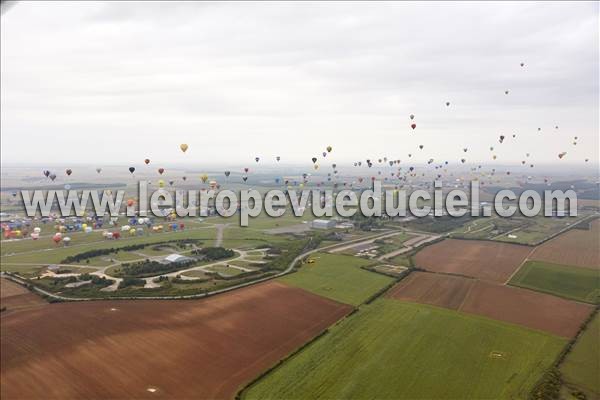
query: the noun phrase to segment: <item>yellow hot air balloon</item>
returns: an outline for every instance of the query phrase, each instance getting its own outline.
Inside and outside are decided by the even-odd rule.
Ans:
[[[200,177],[200,178],[203,183],[207,183],[206,182],[208,179],[208,175],[206,174],[202,174]]]
[[[159,180],[158,183],[159,187],[162,188],[166,185],[165,184],[164,180]]]
[[[185,153],[187,150],[189,146],[187,146],[189,145],[184,143],[180,145],[180,149]]]
[[[315,171],[316,170],[320,167],[316,164],[314,166]]]
[[[326,152],[331,152],[332,150],[332,146],[327,146],[326,150],[328,151]]]

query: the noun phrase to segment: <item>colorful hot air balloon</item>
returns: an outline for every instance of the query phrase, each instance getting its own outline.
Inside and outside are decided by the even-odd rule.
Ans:
[[[150,159],[146,158],[144,161],[144,162],[147,166],[150,162]]]
[[[206,182],[208,179],[208,175],[206,174],[202,174],[200,177],[200,178],[203,183],[207,183]]]

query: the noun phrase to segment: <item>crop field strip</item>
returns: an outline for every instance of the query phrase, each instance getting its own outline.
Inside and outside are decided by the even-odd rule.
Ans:
[[[350,312],[352,307],[274,281],[197,301],[111,301],[51,304],[41,309],[24,310],[2,317],[1,333],[2,337],[1,399],[42,398],[50,399],[81,398],[190,398],[200,395],[207,398],[232,398],[238,388]]]
[[[600,269],[600,254],[598,242],[600,244],[600,219],[596,219],[589,224],[589,230],[574,228],[548,241],[536,248],[530,258],[533,260],[598,270]]]
[[[527,261],[510,280],[509,284],[515,286],[526,288],[570,299],[593,304],[600,304],[600,273],[592,269],[572,266],[568,266],[538,261]]]
[[[504,283],[511,277],[531,252],[532,248],[527,246],[486,241],[447,239],[429,246],[418,252],[415,257],[416,266],[430,271],[467,276],[493,282]]]
[[[560,366],[560,371],[563,379],[568,386],[575,386],[578,390],[583,390],[590,399],[596,398],[600,398],[600,347],[597,340],[600,336],[600,316],[596,314],[574,346],[564,359]]]
[[[241,393],[242,399],[369,398],[524,398],[567,341],[555,336],[505,323],[431,306],[380,298],[331,328],[329,332],[286,361]]]
[[[317,253],[309,257],[314,263],[305,263],[298,271],[277,279],[291,286],[295,286],[325,297],[344,303],[357,306],[382,289],[393,282],[393,278],[365,270],[360,268],[374,263],[365,259],[339,254]]]

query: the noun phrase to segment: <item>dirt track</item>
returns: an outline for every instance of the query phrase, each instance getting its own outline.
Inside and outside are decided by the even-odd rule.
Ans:
[[[23,311],[2,318],[1,399],[30,398],[61,399],[92,398],[232,398],[238,388],[350,311],[351,307],[272,281],[203,300],[183,301],[107,301],[53,304],[43,308]]]
[[[587,305],[528,290],[466,278],[441,274],[417,272],[410,275],[391,290],[387,297],[403,300],[433,305],[487,317],[494,319],[548,332],[563,337],[573,337],[583,322],[592,311],[594,307]]]
[[[568,265],[594,269],[600,269],[600,220],[597,219],[591,223],[591,230],[572,229],[543,244],[536,249],[530,258],[534,260],[543,261],[558,264]]]
[[[532,250],[530,247],[496,242],[448,239],[441,242],[429,246],[417,253],[415,260],[417,266],[431,271],[463,275],[489,281],[503,283],[514,273]]]

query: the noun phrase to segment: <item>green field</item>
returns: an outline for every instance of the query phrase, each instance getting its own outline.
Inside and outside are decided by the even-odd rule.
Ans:
[[[549,367],[566,342],[560,338],[479,317],[470,316],[438,308],[386,299],[381,299],[369,305],[361,307],[361,311],[330,329],[329,333],[295,355],[242,393],[245,399],[288,399],[333,398],[356,399],[379,398],[389,399],[466,398],[525,398],[545,369]]]
[[[600,275],[597,270],[533,261],[527,261],[510,281],[511,285],[518,286],[556,295],[567,298],[595,304],[600,303]]]
[[[587,394],[589,399],[600,398],[600,345],[599,341],[600,335],[600,317],[596,315],[563,362],[560,367],[563,378],[569,386],[573,385]]]
[[[373,262],[356,257],[323,253],[317,253],[310,257],[316,263],[303,265],[297,272],[284,276],[280,280],[293,286],[299,287],[322,296],[338,301],[356,306],[362,303],[375,293],[393,281],[391,278],[361,269],[360,267],[368,265]]]

